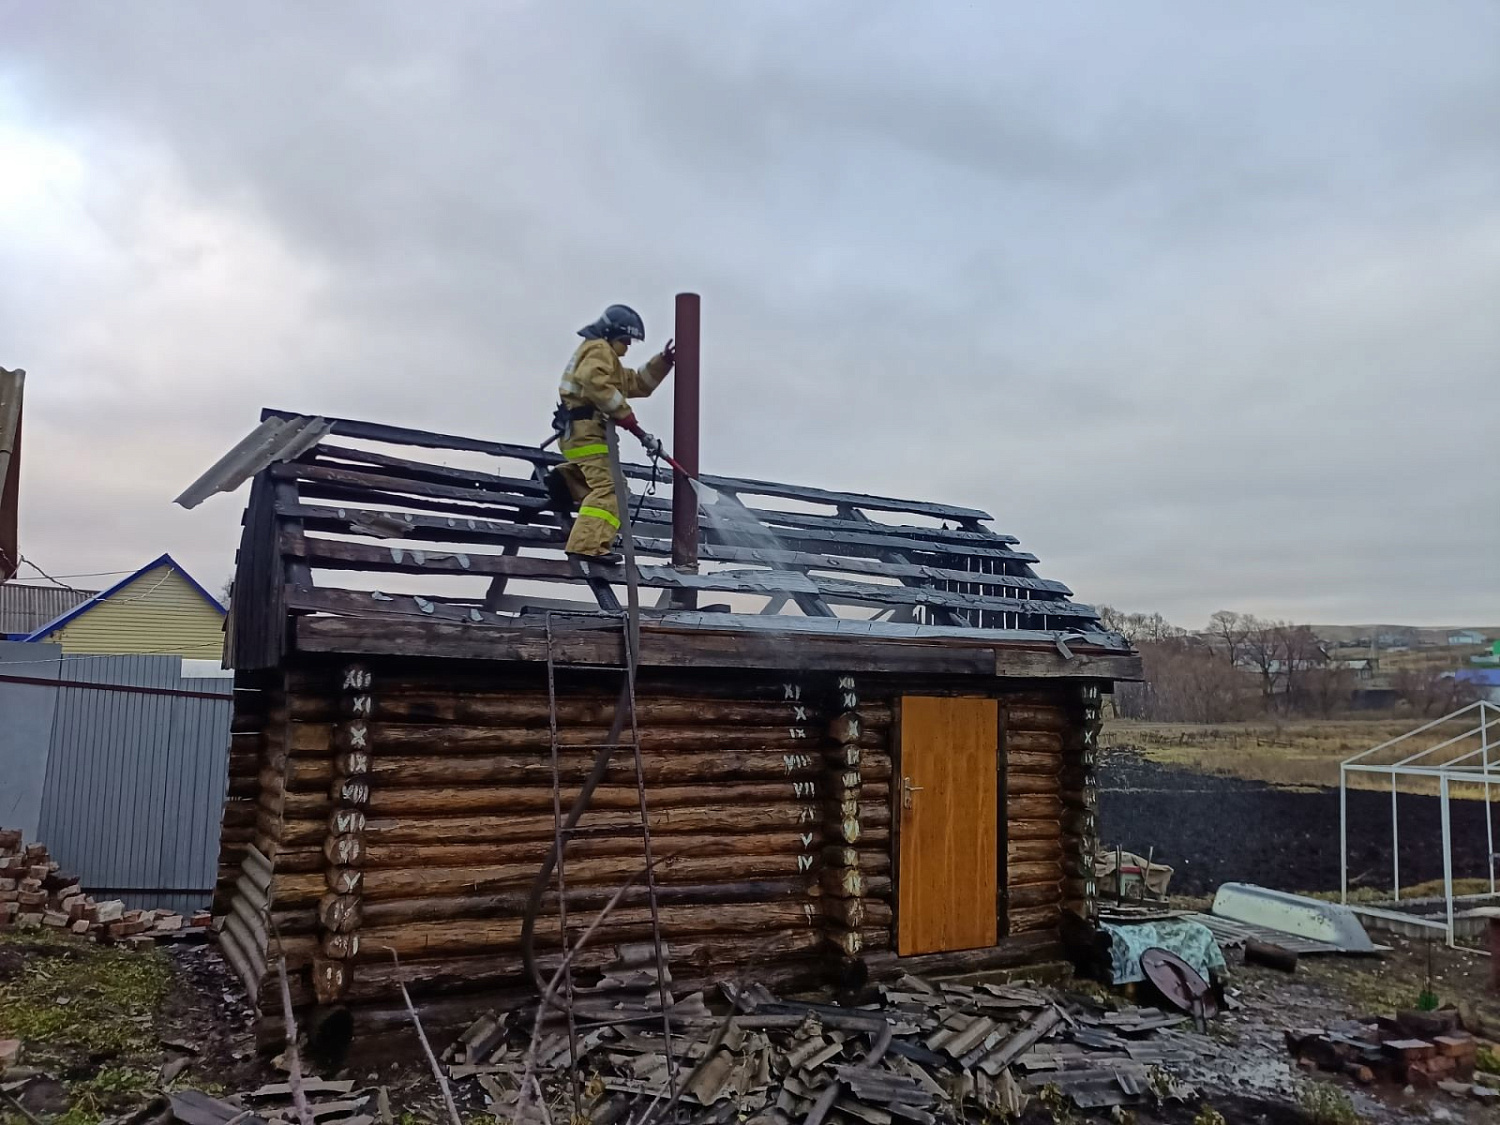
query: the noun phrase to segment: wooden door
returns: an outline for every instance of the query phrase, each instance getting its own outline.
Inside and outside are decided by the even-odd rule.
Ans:
[[[997,944],[998,708],[994,699],[907,697],[900,703],[900,776],[894,778],[900,837],[897,950],[902,955],[981,948]]]

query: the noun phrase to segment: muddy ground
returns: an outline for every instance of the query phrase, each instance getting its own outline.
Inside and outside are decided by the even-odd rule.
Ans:
[[[1338,789],[1290,790],[1264,783],[1204,774],[1154,763],[1129,749],[1113,748],[1103,753],[1100,771],[1099,815],[1101,842],[1142,853],[1154,844],[1156,859],[1174,867],[1171,891],[1186,895],[1209,895],[1224,881],[1243,881],[1288,891],[1338,890],[1340,882]],[[1392,870],[1391,799],[1388,793],[1357,790],[1348,792],[1350,885],[1390,889]],[[1401,884],[1410,885],[1443,877],[1439,798],[1403,793],[1399,796]],[[1486,872],[1484,807],[1479,801],[1451,801],[1455,877],[1480,877]]]
[[[177,946],[142,954],[125,954],[67,940],[17,941],[14,935],[0,940],[0,997],[21,998],[32,1010],[25,1065],[46,1075],[20,1092],[26,1110],[50,1125],[91,1125],[145,1106],[164,1089],[202,1089],[222,1096],[284,1079],[270,1060],[253,1052],[248,1008],[233,976],[211,946]],[[1230,985],[1240,1007],[1210,1024],[1208,1037],[1182,1033],[1197,1044],[1197,1060],[1175,1071],[1198,1088],[1188,1101],[1133,1107],[1130,1117],[1113,1119],[1033,1102],[1019,1125],[1081,1125],[1085,1121],[1171,1125],[1352,1125],[1356,1119],[1326,1115],[1327,1106],[1354,1110],[1369,1125],[1422,1121],[1480,1125],[1487,1111],[1473,1102],[1436,1091],[1407,1093],[1392,1086],[1361,1088],[1342,1078],[1305,1074],[1294,1065],[1282,1044],[1285,1030],[1409,1007],[1428,982],[1428,948],[1399,942],[1385,959],[1305,958],[1294,976],[1235,965]],[[425,1072],[415,1035],[377,1061],[361,1051],[357,1062],[319,1068],[323,1077],[354,1079],[360,1088],[386,1086],[398,1125],[445,1121],[437,1089]],[[1431,986],[1444,1003],[1469,1004],[1484,996],[1487,961],[1473,954],[1434,948]],[[465,1122],[495,1125],[473,1080],[454,1084]],[[1482,1000],[1474,1017],[1500,1023],[1500,996]],[[0,1103],[0,1125],[32,1125],[8,1106]],[[1310,1115],[1301,1104],[1314,1092],[1326,1113]],[[1087,983],[1072,986],[1096,1001],[1104,992]],[[16,1011],[0,1009],[0,1032]]]

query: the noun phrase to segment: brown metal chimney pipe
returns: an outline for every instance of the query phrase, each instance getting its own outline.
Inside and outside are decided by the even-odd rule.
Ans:
[[[699,475],[700,349],[700,295],[693,293],[678,293],[675,306],[675,334],[676,364],[674,388],[674,417],[672,451],[678,462],[694,479]],[[673,566],[696,571],[698,566],[699,517],[696,491],[684,473],[676,470],[673,480],[673,517],[672,560]]]

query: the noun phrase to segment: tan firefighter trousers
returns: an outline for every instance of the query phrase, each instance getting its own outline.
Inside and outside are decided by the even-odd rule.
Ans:
[[[573,527],[566,546],[567,552],[585,555],[600,555],[608,553],[620,531],[621,523],[617,499],[608,454],[573,459],[565,448],[564,455],[569,457],[568,462],[557,469],[578,506]]]

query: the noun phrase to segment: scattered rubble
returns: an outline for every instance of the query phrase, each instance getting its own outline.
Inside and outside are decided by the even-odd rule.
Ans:
[[[469,1027],[444,1055],[450,1080],[477,1082],[493,1114],[512,1120],[543,1119],[534,1099],[521,1096],[529,1077],[536,1075],[542,1101],[554,1111],[571,1103],[577,1081],[578,1110],[599,1124],[647,1118],[678,1090],[698,1121],[742,1120],[767,1125],[820,1121],[830,1114],[867,1125],[889,1125],[1018,1116],[1030,1098],[1047,1089],[1082,1109],[1098,1109],[1163,1098],[1188,1098],[1193,1092],[1165,1069],[1196,1054],[1203,1037],[1176,1029],[1187,1017],[1138,1006],[1106,1012],[1083,1000],[1020,984],[930,982],[908,976],[851,1007],[784,1000],[758,985],[722,987],[730,1011],[713,1015],[702,992],[676,999],[668,987],[658,987],[655,969],[623,947],[598,989],[576,991],[573,1032],[559,1013],[536,1029],[514,1015],[486,1014]],[[672,1031],[669,1051],[663,1009]]]
[[[122,900],[97,901],[81,889],[79,878],[64,873],[41,843],[26,844],[19,830],[0,829],[0,929],[34,930],[51,929],[131,947],[148,946],[161,939],[207,937],[212,919],[206,911],[188,918],[169,910],[130,910]]]
[[[299,1121],[289,1083],[266,1085],[250,1093],[219,1098],[195,1089],[173,1091],[141,1113],[131,1116],[143,1122],[156,1120],[163,1109],[171,1111],[167,1119],[190,1125],[272,1125],[282,1122],[295,1123]],[[374,1125],[377,1120],[389,1121],[389,1110],[382,1116],[378,1107],[381,1091],[371,1090],[356,1093],[353,1081],[324,1081],[308,1079],[302,1084],[312,1118],[322,1125]],[[130,1121],[118,1125],[134,1125]]]

